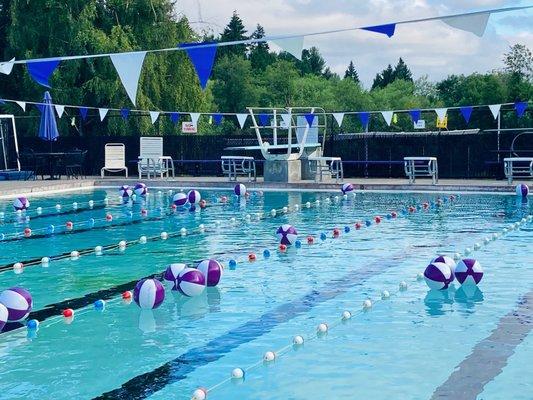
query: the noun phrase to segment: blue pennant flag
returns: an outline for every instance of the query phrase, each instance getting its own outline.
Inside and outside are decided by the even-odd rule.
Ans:
[[[4,100],[2,99],[0,99],[0,105],[2,105],[6,104]]]
[[[87,117],[88,112],[88,108],[86,107],[80,107],[79,110],[82,120],[85,121]]]
[[[315,116],[313,113],[309,113],[305,115],[306,120],[310,128],[313,124],[313,123]]]
[[[215,125],[220,125],[222,121],[223,117],[223,115],[218,113],[216,113],[212,115],[213,119]]]
[[[55,70],[60,63],[60,59],[53,59],[55,60],[41,61],[30,61],[26,63],[27,68],[30,75],[33,80],[39,84],[46,87],[50,88],[49,81],[50,76]]]
[[[362,125],[365,129],[368,127],[370,114],[369,112],[361,112],[359,113],[358,114]]]
[[[268,114],[260,114],[258,115],[259,121],[261,126],[267,126],[269,123],[270,119],[270,115]]]
[[[519,118],[523,116],[528,106],[528,102],[524,101],[525,102],[516,102],[514,106],[514,107]]]
[[[125,120],[129,117],[130,111],[130,110],[126,108],[122,108],[120,111],[120,113],[123,119]]]
[[[409,113],[412,119],[412,120],[415,124],[419,121],[421,114],[421,110],[419,109],[412,109],[414,110],[410,110]]]
[[[361,29],[365,30],[379,33],[387,35],[389,38],[393,36],[395,32],[395,30],[396,24],[392,23],[394,24],[389,24],[381,25],[366,27],[361,28]]]
[[[179,47],[184,48],[188,55],[194,67],[200,82],[202,89],[205,89],[212,70],[217,50],[217,46],[215,42],[206,42],[202,43],[185,43],[179,44]],[[208,45],[212,44],[211,46],[199,47],[197,46]]]
[[[463,106],[465,107],[460,107],[460,111],[467,124],[468,124],[473,110],[473,107],[471,106]]]
[[[178,122],[179,118],[179,113],[177,112],[171,112],[170,115],[170,119],[172,123],[176,124]]]

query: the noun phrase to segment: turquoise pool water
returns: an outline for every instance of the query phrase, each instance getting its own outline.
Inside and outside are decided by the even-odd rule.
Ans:
[[[533,275],[531,264],[533,223],[525,223],[474,251],[474,244],[531,214],[531,204],[511,196],[464,194],[456,201],[401,215],[408,206],[437,201],[438,194],[362,193],[344,200],[339,193],[273,192],[254,194],[245,202],[236,202],[228,191],[200,191],[210,206],[204,210],[171,212],[168,192],[152,189],[148,200],[122,205],[114,189],[31,198],[30,222],[12,212],[10,201],[2,201],[4,242],[0,242],[0,289],[21,285],[32,293],[35,311],[42,323],[36,334],[21,327],[0,334],[0,399],[39,399],[46,398],[189,399],[198,387],[209,388],[208,399],[306,399],[317,398],[427,399],[432,398],[531,399],[533,391],[532,340],[531,336]],[[141,311],[135,303],[125,304],[120,295],[125,290],[132,290],[139,278],[163,272],[169,262],[193,263],[204,258],[217,258],[227,266],[220,284],[197,297],[186,298],[168,289],[162,306],[152,311]],[[448,291],[434,292],[415,278],[436,254],[464,253],[468,247],[486,271],[478,291],[463,290],[457,283]],[[116,245],[120,240],[135,241],[142,235],[157,238],[162,231],[175,233],[186,227],[188,235],[107,250],[100,256],[84,251],[99,246]],[[279,253],[275,231],[283,222],[296,226],[303,246]],[[228,379],[236,366],[247,370],[244,381]],[[74,320],[66,324],[60,310],[70,307],[76,310]],[[262,363],[263,353],[283,349],[274,362]],[[102,297],[108,301],[105,311],[94,310],[92,303]],[[331,326],[327,334],[317,337],[316,328],[320,322]],[[54,258],[75,250],[83,252],[79,259]],[[31,227],[34,238],[9,239]],[[306,338],[303,347],[291,347],[295,334]],[[361,312],[364,299],[375,302],[370,311]],[[342,311],[350,310],[354,317],[340,324]],[[27,261],[22,273],[12,269],[14,263]],[[363,226],[377,215],[383,216],[382,223]],[[231,199],[226,205],[214,201],[224,194]],[[49,267],[41,266],[38,259],[52,257]],[[382,290],[390,291],[391,299],[380,301]],[[331,236],[335,226],[342,230],[339,239]],[[401,214],[395,219],[384,218],[392,210]],[[39,237],[53,224],[56,233]],[[258,256],[254,263],[246,261],[250,251]],[[307,245],[306,235],[315,235],[315,244]],[[65,222],[73,221],[73,230],[65,233]],[[227,268],[230,258],[238,261],[235,269]],[[361,230],[354,229],[355,221],[364,221]],[[397,290],[401,281],[408,283],[405,291]],[[66,214],[77,201],[79,211]],[[266,260],[261,253],[268,248],[272,255]],[[500,371],[486,366],[490,363],[502,366]],[[41,216],[34,213],[37,206],[44,207]],[[53,207],[59,202],[63,206],[59,214]],[[90,199],[95,200],[95,208],[87,209]],[[323,242],[319,237],[321,232],[328,234]],[[114,220],[103,220],[109,212]],[[206,232],[196,230],[204,223]],[[274,218],[269,211],[279,210]],[[280,212],[287,205],[290,212]]]

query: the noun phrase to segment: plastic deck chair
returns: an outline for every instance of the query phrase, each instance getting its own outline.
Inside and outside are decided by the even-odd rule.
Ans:
[[[125,176],[128,177],[128,169],[125,164],[125,148],[124,144],[120,143],[109,143],[105,145],[105,162],[104,166],[101,170],[101,177],[104,178],[105,171],[112,172],[118,172],[125,171]]]
[[[163,155],[163,137],[140,137],[140,154],[138,158],[138,173],[140,178],[145,175],[149,178],[153,175],[154,179],[158,174],[162,178],[166,175],[167,179],[171,172],[173,177],[175,176],[175,172],[172,157]]]

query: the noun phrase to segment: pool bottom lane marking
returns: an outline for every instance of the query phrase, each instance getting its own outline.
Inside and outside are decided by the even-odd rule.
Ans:
[[[470,355],[459,364],[445,382],[434,391],[431,400],[449,399],[460,400],[467,400],[476,399],[478,395],[482,393],[485,385],[491,381],[502,372],[503,368],[507,365],[509,357],[513,355],[517,346],[526,338],[533,328],[533,290],[520,297],[516,307],[500,319],[496,327],[491,334],[476,345]]]

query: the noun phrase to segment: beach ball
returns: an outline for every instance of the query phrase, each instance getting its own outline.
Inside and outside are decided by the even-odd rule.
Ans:
[[[130,197],[133,193],[133,190],[127,185],[122,185],[119,189],[119,193],[122,198],[126,198]]]
[[[219,283],[222,276],[223,269],[221,264],[217,260],[211,259],[207,259],[202,261],[197,265],[197,269],[202,272],[206,279],[207,286],[215,286]]]
[[[164,280],[174,283],[173,284],[172,290],[177,290],[176,283],[179,273],[187,267],[186,264],[180,263],[173,263],[168,265],[164,274]]]
[[[523,197],[527,197],[529,193],[529,189],[527,185],[523,184],[518,184],[516,187],[516,192],[517,196]]]
[[[454,275],[449,265],[442,262],[434,262],[427,266],[424,272],[424,277],[426,282],[428,286],[432,289],[438,290],[447,289],[454,278]]]
[[[343,194],[346,194],[354,191],[354,188],[352,184],[350,183],[346,183],[342,185],[341,190]]]
[[[25,197],[19,197],[15,199],[13,203],[13,206],[16,211],[27,210],[25,209],[29,208],[30,204],[29,200]]]
[[[177,206],[178,207],[184,207],[187,202],[187,196],[185,193],[179,192],[180,193],[176,193],[173,197],[173,204]]]
[[[246,193],[246,187],[244,184],[240,183],[240,184],[235,185],[234,190],[235,195],[241,197],[239,196],[244,196]]]
[[[137,183],[134,187],[133,192],[138,196],[146,196],[146,195],[148,192],[147,186],[143,183]]]
[[[8,310],[4,305],[0,303],[0,333],[8,320]]]
[[[483,270],[479,262],[473,259],[463,259],[457,263],[455,270],[455,275],[457,279],[461,285],[477,285],[481,280],[483,276]]]
[[[162,284],[158,280],[154,279],[142,279],[135,285],[133,296],[135,301],[140,308],[145,309],[154,309],[160,306],[164,299],[165,295],[165,290]]]
[[[297,238],[297,232],[294,226],[288,224],[284,224],[277,229],[276,233],[279,239],[280,239],[280,243],[286,245],[292,245],[295,241]]]
[[[436,262],[440,262],[444,263],[448,265],[452,271],[452,273],[454,273],[456,265],[456,264],[453,258],[448,256],[442,255],[440,255],[431,260],[431,264]]]
[[[193,204],[197,204],[200,202],[201,198],[201,197],[200,193],[196,190],[192,190],[188,192],[187,197],[189,203]]]
[[[178,277],[177,284],[177,288],[179,292],[186,296],[191,297],[199,295],[204,291],[206,284],[206,279],[203,273],[197,269],[191,268],[186,268],[181,271]]]
[[[25,289],[18,287],[14,287],[3,291],[0,295],[0,304],[4,305],[8,312],[7,322],[15,322],[23,320],[28,316],[32,308],[32,298],[30,293]]]

